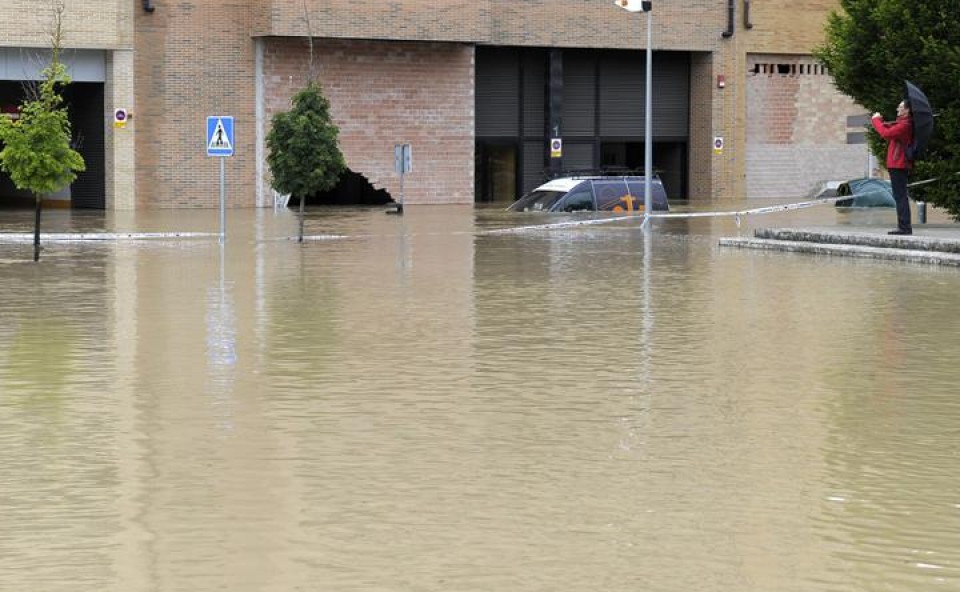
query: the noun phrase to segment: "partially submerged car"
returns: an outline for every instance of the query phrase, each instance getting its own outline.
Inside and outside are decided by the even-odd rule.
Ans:
[[[638,212],[644,211],[645,176],[575,176],[556,178],[545,183],[522,197],[508,207],[508,211],[527,212],[567,212],[590,211]],[[667,196],[660,178],[655,174],[651,180],[652,211],[669,211]]]

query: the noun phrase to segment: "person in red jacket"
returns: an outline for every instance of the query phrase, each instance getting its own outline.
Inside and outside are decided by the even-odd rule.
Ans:
[[[902,101],[897,108],[897,119],[893,122],[884,122],[880,113],[874,113],[871,122],[874,128],[888,143],[886,166],[889,173],[897,212],[898,228],[888,233],[895,235],[912,235],[911,214],[907,187],[909,171],[912,167],[912,161],[907,158],[906,153],[907,146],[913,141],[913,128],[910,107],[908,101]]]

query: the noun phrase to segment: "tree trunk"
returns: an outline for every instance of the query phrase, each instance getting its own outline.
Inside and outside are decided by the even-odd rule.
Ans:
[[[40,254],[40,230],[41,218],[42,198],[38,195],[35,200],[35,216],[34,239],[34,262],[38,262]]]

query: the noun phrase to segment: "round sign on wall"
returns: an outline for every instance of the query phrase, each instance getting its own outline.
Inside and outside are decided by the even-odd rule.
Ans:
[[[550,145],[551,151],[551,158],[560,158],[562,155],[562,140],[559,138],[553,138]]]
[[[713,146],[715,154],[719,154],[722,153],[724,141],[722,137],[715,137],[714,140]]]

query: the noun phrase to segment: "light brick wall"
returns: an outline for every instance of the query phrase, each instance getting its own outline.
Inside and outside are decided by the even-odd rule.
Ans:
[[[689,168],[689,196],[691,201],[699,201],[710,198],[713,194],[714,180],[712,174],[714,169],[712,143],[715,128],[714,123],[715,104],[720,103],[719,97],[714,96],[714,83],[715,75],[712,53],[702,52],[691,55],[690,109]]]
[[[127,210],[134,209],[136,204],[136,170],[135,143],[137,124],[136,107],[134,99],[134,56],[132,51],[118,51],[108,52],[107,67],[107,81],[105,85],[103,118],[105,129],[105,207],[109,210]],[[134,114],[124,128],[116,128],[113,124],[114,109],[123,108]]]
[[[99,49],[129,47],[132,40],[129,24],[129,17],[132,0],[65,0],[62,26],[65,47]],[[29,47],[49,47],[49,34],[53,27],[53,0],[1,0],[0,5],[0,46]]]
[[[815,46],[822,44],[824,28],[829,12],[839,7],[839,0],[756,0],[751,3],[750,15],[753,26],[750,30],[744,30],[748,45],[744,49],[750,53],[810,54]],[[738,1],[737,12],[738,28],[740,25],[740,12],[742,8]]]
[[[645,44],[645,15],[625,13],[610,0],[401,0],[307,0],[313,34],[317,37],[475,42],[484,44],[540,46],[634,48]],[[726,3],[715,0],[685,0],[681,2],[655,3],[653,26],[658,48],[678,50],[712,48],[719,46],[719,35],[726,25]],[[273,36],[304,36],[306,30],[302,0],[263,0],[256,11],[256,35]]]
[[[394,143],[410,143],[413,151],[413,172],[404,176],[404,196],[407,204],[468,204],[474,202],[474,54],[473,47],[459,44],[363,41],[317,40],[314,45],[316,71],[331,106],[331,114],[340,131],[340,146],[350,170],[364,175],[376,188],[386,188],[398,201],[400,196],[399,176],[394,172]],[[303,40],[270,39],[264,52],[265,119],[268,123],[275,113],[289,109],[290,97],[306,83],[308,68],[308,46]]]
[[[826,181],[849,179],[865,175],[866,149],[864,145],[846,145],[846,116],[862,114],[864,109],[836,90],[829,76],[822,67],[808,57],[761,54],[748,56],[747,93],[747,196],[754,198],[785,198],[808,197]]]

